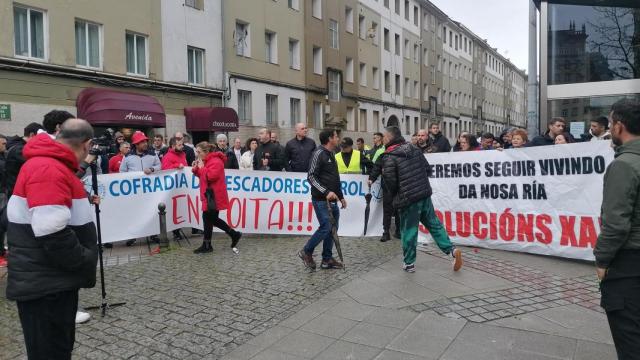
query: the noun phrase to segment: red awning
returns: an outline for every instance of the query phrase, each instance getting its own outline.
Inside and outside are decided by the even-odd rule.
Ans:
[[[81,91],[77,98],[78,117],[89,121],[92,125],[99,126],[153,127],[166,127],[166,117],[162,106],[154,97],[133,93],[120,92],[101,88],[88,88]]]
[[[225,107],[199,107],[197,108],[185,108],[184,112],[186,119],[186,127],[187,131],[225,132],[233,132],[238,131],[239,121],[238,115],[234,109]]]

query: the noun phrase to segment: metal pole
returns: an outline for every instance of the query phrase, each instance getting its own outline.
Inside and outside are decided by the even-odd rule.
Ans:
[[[528,74],[528,90],[527,129],[530,137],[537,136],[540,128],[539,124],[540,118],[538,111],[538,73],[537,65],[538,61],[537,42],[537,11],[535,6],[533,0],[529,0],[529,51]]]
[[[169,246],[169,242],[167,234],[166,225],[166,205],[162,202],[158,204],[158,209],[160,230],[159,239],[160,248],[164,251],[168,250]]]

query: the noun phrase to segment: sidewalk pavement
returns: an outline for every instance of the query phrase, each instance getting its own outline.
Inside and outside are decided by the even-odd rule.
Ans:
[[[593,266],[586,263],[554,258],[481,249],[476,252],[464,249],[466,265],[460,272],[453,273],[449,259],[431,251],[419,252],[416,273],[410,274],[403,272],[399,256],[354,279],[228,354],[224,360],[311,359],[319,360],[356,359],[395,360],[440,359],[454,360],[513,359],[615,359],[616,355],[606,318],[599,306],[599,295]]]
[[[308,237],[281,237],[247,236],[240,242],[240,255],[233,255],[226,236],[217,234],[214,240],[214,253],[197,256],[190,251],[200,243],[199,237],[191,238],[191,244],[163,254],[148,257],[146,244],[140,243],[133,247],[117,246],[106,254],[106,285],[110,302],[126,301],[127,305],[110,309],[104,319],[94,310],[92,320],[77,327],[74,358],[83,359],[333,359],[480,359],[616,359],[605,316],[599,306],[599,295],[592,264],[524,254],[464,248],[465,265],[459,273],[452,273],[450,259],[431,249],[419,253],[416,274],[402,272],[399,241],[380,243],[377,239],[343,238],[342,244],[347,270],[306,272],[296,253]],[[0,271],[0,359],[25,359],[24,346],[15,304],[2,297],[7,275]],[[80,304],[86,306],[99,304],[100,284],[93,289],[81,291]]]

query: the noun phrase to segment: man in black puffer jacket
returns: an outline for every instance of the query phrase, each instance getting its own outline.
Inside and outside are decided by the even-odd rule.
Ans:
[[[446,254],[450,254],[453,258],[453,271],[458,271],[462,265],[462,256],[460,250],[453,246],[444,227],[436,216],[431,200],[432,190],[428,179],[429,173],[429,165],[421,150],[410,143],[406,143],[397,127],[391,126],[386,129],[384,140],[386,148],[382,163],[383,182],[385,186],[384,190],[393,195],[393,206],[400,212],[401,226],[401,235],[404,257],[404,270],[408,272],[415,272],[415,266],[418,230],[419,222],[423,224],[429,231],[439,248]]]

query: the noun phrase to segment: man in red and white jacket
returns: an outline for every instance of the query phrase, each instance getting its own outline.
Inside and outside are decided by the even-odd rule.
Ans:
[[[7,208],[9,222],[7,236],[10,249],[6,295],[8,299],[16,301],[23,330],[28,357],[35,359],[53,358],[58,359],[70,359],[75,337],[75,321],[79,289],[94,287],[96,280],[97,250],[97,236],[90,205],[83,185],[75,174],[79,167],[79,162],[87,156],[93,134],[91,126],[85,120],[71,119],[63,123],[55,141],[47,134],[39,134],[25,145],[23,153],[26,161],[21,169]]]

